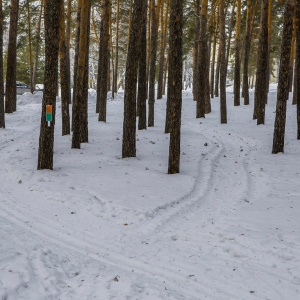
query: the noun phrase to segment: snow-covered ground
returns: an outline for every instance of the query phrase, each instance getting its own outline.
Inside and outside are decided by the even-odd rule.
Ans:
[[[213,112],[204,119],[195,119],[195,104],[189,91],[184,91],[182,126],[181,174],[167,175],[168,150],[169,136],[164,134],[165,100],[156,100],[155,127],[137,133],[137,158],[121,159],[123,111],[123,94],[119,94],[116,99],[108,102],[107,123],[99,123],[95,112],[95,94],[89,96],[89,142],[79,150],[70,149],[71,136],[61,136],[61,124],[59,108],[57,118],[55,144],[54,171],[36,171],[42,93],[20,96],[17,113],[6,115],[6,130],[0,129],[0,300],[87,299],[145,300],[202,299],[245,299],[296,300],[300,298],[300,142],[296,140],[296,107],[288,103],[285,154],[271,155],[275,111],[276,89],[272,86],[266,111],[266,125],[257,126],[252,119],[253,93],[250,106],[233,107],[233,94],[228,92],[228,125],[219,125],[219,99],[212,99]]]

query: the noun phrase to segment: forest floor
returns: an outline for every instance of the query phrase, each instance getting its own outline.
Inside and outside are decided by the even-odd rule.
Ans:
[[[253,93],[251,93],[251,106],[233,107],[233,93],[227,93],[228,113],[228,125],[220,125],[219,98],[212,99],[212,112],[203,119],[195,119],[195,105],[190,91],[183,91],[181,158],[181,174],[167,175],[169,136],[164,133],[164,124],[166,100],[157,100],[155,106],[155,128],[137,132],[137,158],[121,159],[123,111],[123,94],[119,93],[116,99],[108,102],[106,123],[98,123],[95,111],[95,94],[91,91],[89,98],[89,144],[83,144],[80,150],[71,149],[71,136],[61,136],[60,102],[58,101],[55,139],[54,170],[36,171],[42,93],[22,95],[18,99],[18,112],[6,116],[6,129],[0,132],[0,300],[79,299],[154,300],[247,299],[300,300],[300,141],[296,141],[296,108],[289,99],[284,154],[271,155],[276,101],[276,87],[272,86],[269,95],[269,102],[266,108],[266,124],[258,126],[252,119],[253,105]]]

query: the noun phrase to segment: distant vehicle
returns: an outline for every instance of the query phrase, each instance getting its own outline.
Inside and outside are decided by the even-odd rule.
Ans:
[[[26,92],[31,92],[31,87],[27,85],[27,84],[23,82],[18,81],[17,80],[16,85],[17,94],[20,95],[24,94]]]
[[[25,93],[26,92],[31,92],[31,88],[27,84],[23,82],[17,81],[16,84],[16,89],[17,95],[21,95]],[[6,85],[4,82],[4,94],[6,94]]]

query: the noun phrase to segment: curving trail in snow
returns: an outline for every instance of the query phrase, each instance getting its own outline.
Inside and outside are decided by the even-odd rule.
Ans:
[[[293,141],[293,107],[288,113],[286,155],[272,156],[269,152],[274,106],[272,95],[267,112],[267,125],[259,128],[251,119],[251,107],[232,107],[229,102],[229,125],[219,125],[217,99],[212,100],[213,112],[204,119],[194,119],[195,106],[189,92],[184,92],[183,108],[181,174],[167,176],[168,136],[163,134],[165,100],[156,101],[156,127],[138,133],[138,155],[136,159],[120,159],[122,124],[122,96],[108,103],[108,123],[98,123],[94,111],[95,97],[90,94],[90,143],[77,150],[70,150],[70,137],[60,137],[59,102],[55,138],[55,171],[36,171],[40,110],[38,100],[25,95],[19,99],[20,110],[7,118],[7,129],[0,132],[1,161],[0,166],[0,239],[0,298],[5,299],[271,299],[298,299],[300,295],[300,248],[299,229],[300,195],[299,178],[300,162],[294,159],[300,154],[298,141]]]

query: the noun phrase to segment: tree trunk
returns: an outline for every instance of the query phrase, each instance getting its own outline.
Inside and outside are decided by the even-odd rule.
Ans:
[[[29,0],[27,0],[26,4],[27,12],[28,33],[28,37],[29,55],[29,63],[30,81],[31,93],[33,93],[35,89],[35,86],[33,86],[33,67],[32,50],[32,41],[31,24],[30,13]]]
[[[172,114],[170,138],[169,153],[168,174],[172,174],[179,173],[180,169],[180,147],[181,125],[182,92],[182,35],[183,19],[183,0],[171,0],[170,11],[170,23],[169,32],[170,36],[169,43],[170,50],[169,67],[169,75],[168,82],[169,90],[168,97],[170,100]]]
[[[2,0],[0,0],[0,128],[5,128],[5,120],[4,101],[4,89],[3,70],[3,20],[4,22],[3,15],[3,11]]]
[[[46,169],[53,170],[53,159],[54,137],[55,114],[56,104],[56,96],[58,77],[58,63],[59,41],[58,37],[59,35],[59,30],[61,6],[61,0],[47,0],[45,3],[45,66],[44,89],[42,108],[41,125],[39,141],[38,160],[37,170]],[[53,119],[51,123],[47,125],[46,118],[46,105],[52,105]]]
[[[279,78],[277,96],[277,101],[275,121],[274,130],[273,142],[273,146],[272,153],[276,154],[280,152],[284,152],[284,138],[285,134],[286,112],[287,99],[289,94],[289,71],[291,51],[293,24],[294,2],[293,0],[287,0],[285,5],[284,22],[283,32],[282,37],[281,54],[279,74]]]
[[[137,53],[136,52],[138,48],[140,38],[143,26],[142,25],[142,18],[141,18],[143,10],[144,2],[139,0],[135,0],[133,7],[133,12],[129,38],[128,51],[126,65],[125,87],[124,100],[124,114],[123,129],[122,152],[122,158],[132,157],[136,157],[136,96],[137,74],[137,68],[138,66],[136,62]]]
[[[234,77],[234,106],[239,106],[240,104],[240,88],[241,84],[240,73],[241,62],[240,61],[240,51],[241,45],[240,41],[241,21],[241,0],[237,0],[237,12],[236,33],[236,37],[235,52],[235,56]]]
[[[66,71],[66,77],[69,95],[68,97],[69,101],[69,103],[70,105],[72,101],[71,90],[71,79],[70,60],[70,52],[71,28],[71,24],[72,4],[72,0],[68,0],[67,5],[66,27],[66,66],[67,64]]]
[[[248,75],[249,61],[251,46],[251,23],[252,9],[252,5],[251,0],[247,0],[247,10],[246,25],[246,29],[244,47],[244,54],[243,75],[243,87],[244,105],[249,105],[250,101],[249,100],[249,80]]]
[[[207,28],[207,12],[208,0],[202,0],[201,10],[200,17],[200,26],[199,49],[199,60],[198,65],[199,63],[198,70],[198,82],[203,85],[197,89],[196,94],[196,99],[197,103],[196,110],[196,118],[204,118],[205,116],[206,89],[207,80],[206,79],[206,64],[208,64],[207,59],[208,55],[207,54],[208,50],[207,43],[207,31],[206,26]]]
[[[163,23],[163,18],[164,12],[162,6],[161,13],[161,25],[162,23],[161,30],[162,34],[161,35],[160,47],[159,68],[158,74],[157,91],[157,99],[161,99],[163,95],[164,77],[164,72],[165,56],[167,37],[167,31],[169,16],[169,4],[170,0],[167,0],[166,5],[166,10],[164,22]],[[163,3],[162,1],[162,5],[163,7]]]
[[[193,97],[194,101],[196,101],[199,87],[199,80],[198,76],[199,68],[199,43],[200,23],[200,0],[196,0],[194,1],[195,19],[194,40],[193,51]]]
[[[225,50],[225,17],[224,4],[224,0],[219,0],[219,4],[220,26],[220,42],[219,46],[220,60],[220,108],[221,124],[226,124],[227,122],[227,115],[226,94],[226,71]]]
[[[37,24],[36,34],[35,36],[36,40],[35,51],[35,58],[33,68],[33,75],[32,84],[35,88],[36,87],[37,81],[37,74],[39,59],[39,55],[40,43],[41,39],[40,37],[41,25],[43,10],[43,0],[41,3],[40,9],[39,16]]]
[[[68,81],[68,72],[67,55],[67,51],[65,33],[65,18],[64,3],[62,0],[60,27],[60,42],[59,46],[60,48],[59,52],[60,58],[60,69],[61,91],[61,101],[62,123],[62,135],[66,135],[70,134],[70,118],[69,114],[70,92],[70,81]]]
[[[300,140],[300,0],[296,0],[296,21],[297,27],[296,25],[297,30],[296,34],[297,36],[296,41],[297,39],[296,46],[296,66],[295,70],[296,74],[296,100],[295,98],[297,105],[297,139]]]
[[[120,14],[120,0],[117,0],[117,7],[116,26],[116,31],[115,52],[115,68],[114,72],[115,72],[114,76],[114,80],[113,87],[115,93],[119,92],[118,91],[117,85],[118,75],[119,56],[119,32]]]
[[[140,38],[139,49],[140,49],[138,61],[138,95],[137,99],[138,103],[138,117],[139,115],[138,124],[138,129],[141,130],[147,129],[146,114],[147,87],[146,77],[147,67],[147,0],[143,0],[143,9],[141,17],[141,25],[142,29]]]
[[[148,114],[148,127],[153,127],[154,125],[154,114],[155,92],[155,81],[156,61],[157,39],[157,18],[155,8],[155,0],[152,0],[151,7],[151,57],[150,61],[149,82],[149,90],[148,107],[149,105]]]
[[[110,0],[102,0],[102,4],[101,23],[102,26],[100,36],[101,53],[99,50],[99,60],[98,77],[100,77],[98,81],[97,92],[97,97],[99,97],[99,112],[99,116],[98,120],[101,121],[106,122],[106,114],[107,100],[108,84],[109,52],[109,22],[110,4]]]
[[[85,102],[87,101],[85,91],[85,76],[87,56],[87,42],[89,18],[90,2],[89,0],[85,0],[81,3],[80,24],[80,28],[79,45],[78,56],[77,69],[75,81],[75,90],[73,108],[73,125],[72,148],[80,149],[80,144],[82,140],[81,132],[83,120],[85,115]]]
[[[261,11],[261,18],[260,35],[258,49],[257,69],[256,73],[255,100],[253,119],[257,119],[257,125],[264,124],[265,120],[265,106],[267,102],[268,92],[268,80],[269,76],[268,67],[268,8],[269,8],[268,4],[268,0],[262,0]]]
[[[17,96],[16,93],[16,70],[17,56],[16,58],[17,50],[17,30],[18,16],[19,0],[11,0],[10,22],[9,31],[8,49],[7,54],[7,65],[6,80],[5,95],[6,93],[5,102],[5,113],[13,113],[16,109]]]

